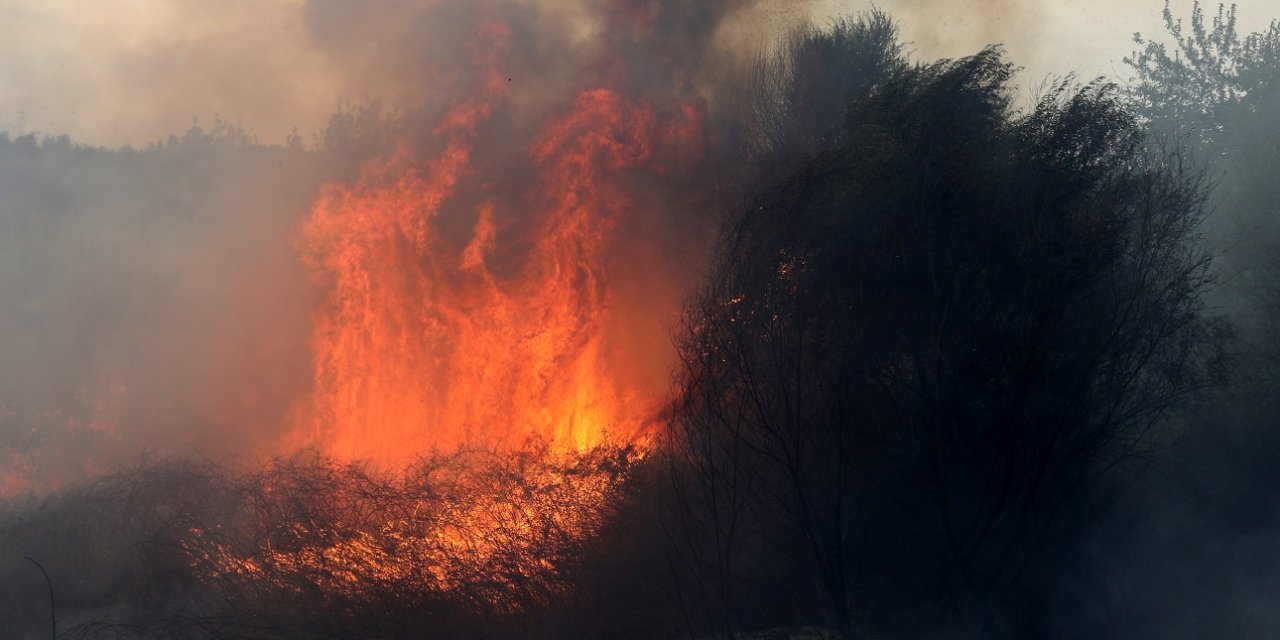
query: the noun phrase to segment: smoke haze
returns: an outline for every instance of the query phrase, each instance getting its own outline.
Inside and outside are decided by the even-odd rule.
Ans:
[[[513,200],[530,189],[532,173],[507,161],[508,150],[528,146],[538,123],[566,107],[579,88],[607,85],[656,103],[682,101],[707,111],[711,154],[735,149],[743,79],[753,59],[795,29],[867,8],[859,2],[738,0],[658,6],[638,0],[613,3],[530,1],[439,2],[396,0],[369,12],[363,3],[335,0],[211,3],[177,0],[137,0],[124,8],[68,2],[28,3],[0,2],[0,121],[9,132],[0,147],[4,185],[0,331],[7,362],[0,368],[0,434],[13,466],[50,482],[105,468],[141,451],[271,452],[297,397],[308,392],[308,330],[314,297],[294,246],[298,225],[324,181],[353,178],[364,161],[392,150],[393,139],[431,150],[434,124],[443,111],[475,91],[483,75],[471,50],[475,24],[485,16],[510,26],[512,52],[502,62],[510,93],[500,124],[486,130],[477,162],[504,181],[484,188]],[[1159,34],[1159,7],[1149,3],[1074,3],[899,0],[882,6],[900,21],[905,41],[918,59],[963,55],[997,41],[1025,68],[1022,85],[1033,87],[1048,74],[1115,74],[1134,30]],[[619,317],[646,316],[648,321],[610,328],[611,342],[631,357],[616,359],[617,375],[656,394],[664,388],[671,355],[668,333],[716,217],[714,199],[733,201],[734,193],[681,186],[681,180],[726,186],[733,180],[722,173],[637,179],[638,212],[624,218],[609,259]],[[1280,1],[1243,6],[1243,31],[1280,12]],[[466,234],[469,213],[462,213],[453,234]],[[710,158],[707,167],[728,167],[730,158]],[[121,150],[80,145],[135,145]],[[48,133],[70,137],[39,142]]]
[[[661,121],[697,120],[706,144],[657,151],[651,167],[622,169],[608,179],[633,199],[614,227],[603,260],[612,287],[602,355],[619,385],[657,397],[668,392],[680,304],[702,275],[717,224],[754,188],[738,171],[749,107],[743,100],[752,63],[797,30],[872,8],[871,3],[839,0],[733,0],[660,3],[643,0],[389,0],[376,5],[352,0],[132,0],[122,3],[0,0],[0,291],[0,498],[57,490],[147,455],[195,454],[252,462],[291,452],[300,401],[313,392],[313,314],[325,301],[301,258],[300,229],[326,183],[356,184],[366,163],[405,148],[423,165],[444,148],[438,124],[448,110],[482,90],[486,72],[475,56],[476,24],[493,18],[510,27],[510,50],[501,63],[507,95],[475,137],[474,171],[459,178],[456,201],[441,208],[440,234],[452,247],[468,246],[481,202],[497,202],[500,251],[487,266],[498,275],[519,270],[535,222],[524,214],[539,175],[525,154],[547,122],[570,109],[580,90],[604,86],[655,110]],[[1106,522],[1079,544],[1084,561],[1061,587],[1062,605],[1048,617],[1100,637],[1206,637],[1241,619],[1239,637],[1262,637],[1280,626],[1269,606],[1280,591],[1274,562],[1277,519],[1267,508],[1275,499],[1274,442],[1245,426],[1218,432],[1209,444],[1167,458],[1125,498],[1143,512]],[[1050,75],[1128,80],[1133,33],[1163,37],[1160,1],[888,0],[875,4],[896,19],[913,60],[965,56],[998,42],[1022,68],[1018,90],[1031,96]],[[1257,31],[1280,14],[1280,0],[1241,1],[1239,32]],[[1190,16],[1191,0],[1176,0],[1173,15]],[[1197,592],[1216,579],[1222,588],[1204,599]],[[1169,613],[1166,602],[1197,602]],[[1134,621],[1115,613],[1136,606]]]
[[[0,130],[69,135],[80,144],[144,145],[186,128],[192,116],[222,117],[243,125],[265,143],[280,142],[296,127],[307,137],[323,128],[338,100],[380,100],[389,107],[409,107],[441,98],[441,90],[458,71],[456,42],[468,32],[456,29],[457,22],[479,11],[479,5],[400,0],[380,4],[377,13],[343,0],[281,0],[208,3],[184,0],[136,0],[122,4],[4,0],[0,6],[0,120]],[[875,4],[901,20],[904,36],[921,59],[965,55],[991,43],[1005,43],[1013,59],[1026,67],[1023,84],[1034,86],[1044,75],[1077,72],[1086,77],[1125,71],[1118,60],[1129,51],[1132,32],[1157,33],[1161,30],[1159,3],[1090,0],[1069,3],[1022,0],[896,0]],[[486,3],[540,36],[534,57],[514,58],[513,74],[572,82],[580,70],[572,62],[618,38],[607,3],[526,1]],[[871,3],[842,0],[690,3],[701,16],[679,14],[681,30],[700,29],[712,37],[697,42],[724,56],[748,57],[793,27],[871,8]],[[1258,30],[1280,7],[1275,0],[1241,2],[1242,29]],[[524,100],[549,99],[559,87],[528,88]],[[1190,1],[1171,3],[1176,16],[1189,14]],[[685,49],[654,52],[672,56],[692,53]]]
[[[138,451],[256,452],[278,437],[295,397],[307,393],[307,330],[313,297],[291,239],[321,183],[353,177],[364,160],[390,151],[392,137],[431,149],[433,123],[446,108],[474,92],[482,75],[470,50],[475,24],[484,16],[510,25],[512,52],[502,61],[511,91],[503,126],[490,129],[482,163],[506,177],[497,189],[513,195],[527,191],[531,175],[503,160],[504,149],[526,147],[537,124],[566,106],[578,89],[610,85],[652,101],[686,101],[708,110],[712,151],[734,149],[743,78],[753,59],[793,30],[867,8],[859,3],[740,0],[661,7],[645,2],[386,2],[376,11],[346,0],[210,3],[140,0],[124,8],[66,2],[0,4],[0,123],[9,131],[4,147],[4,296],[3,442],[16,467],[54,466],[36,475],[55,478],[107,467]],[[1081,4],[902,0],[883,6],[895,15],[916,58],[963,55],[999,41],[1025,69],[1023,84],[1032,86],[1050,73],[1113,74],[1133,30],[1159,34],[1158,6],[1132,2],[1118,8],[1097,0]],[[664,387],[671,354],[667,333],[715,217],[713,199],[732,194],[681,187],[674,176],[635,191],[649,194],[618,234],[635,239],[609,251],[620,317],[647,308],[651,321],[609,330],[632,356],[617,374],[654,392]],[[1280,10],[1280,1],[1245,6],[1243,30]],[[40,464],[23,456],[42,449],[79,454],[51,454]],[[139,149],[81,148],[79,144],[134,145]],[[728,185],[727,175],[697,177]],[[40,144],[49,133],[71,138]]]

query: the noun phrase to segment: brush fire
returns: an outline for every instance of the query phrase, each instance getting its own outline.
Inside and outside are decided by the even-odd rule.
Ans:
[[[502,23],[485,21],[470,48],[483,74],[476,94],[451,107],[431,132],[439,150],[426,159],[407,147],[367,165],[356,184],[327,184],[298,233],[297,244],[320,298],[312,336],[315,387],[297,408],[289,449],[313,451],[325,462],[309,472],[325,475],[323,483],[298,486],[269,472],[258,499],[322,504],[291,513],[255,513],[256,544],[232,544],[196,527],[186,545],[195,566],[212,580],[283,589],[316,589],[337,599],[358,600],[399,592],[446,594],[464,584],[477,605],[507,609],[556,594],[559,565],[599,527],[626,469],[651,447],[663,398],[616,381],[605,354],[612,291],[605,256],[613,232],[632,207],[626,186],[613,178],[623,172],[664,172],[700,147],[700,111],[691,104],[656,105],[604,87],[580,91],[562,114],[549,117],[528,148],[507,150],[502,162],[524,164],[536,178],[531,191],[504,198],[493,195],[502,179],[472,162],[479,133],[509,97],[509,81],[501,72],[511,31]],[[522,223],[518,234],[506,228],[513,218]]]
[[[1249,34],[1234,8],[1163,7],[1164,37],[1136,36],[1138,9],[1090,0],[1070,17],[1043,1],[927,3],[892,0],[888,10],[825,1],[727,0],[265,0],[258,2],[17,3],[0,0],[0,448],[0,639],[9,640],[739,639],[1221,637],[1228,628],[1280,637],[1280,625],[1259,613],[1278,598],[1274,519],[1256,505],[1274,503],[1280,314],[1275,209],[1280,25]],[[1071,58],[1056,71],[1118,59],[1129,46],[1130,80],[1042,81],[1052,54]],[[1083,52],[1102,22],[1123,27],[1114,46]]]

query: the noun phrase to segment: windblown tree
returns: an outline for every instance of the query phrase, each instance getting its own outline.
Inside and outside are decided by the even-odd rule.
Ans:
[[[885,56],[873,79],[851,75],[839,127],[826,146],[752,201],[723,235],[707,282],[688,307],[679,343],[678,398],[673,416],[674,488],[681,507],[672,519],[678,557],[699,568],[704,602],[722,613],[706,623],[728,636],[735,626],[818,623],[849,639],[869,628],[964,627],[985,638],[1031,633],[1036,623],[1020,589],[1046,548],[1084,515],[1092,482],[1174,435],[1170,412],[1214,378],[1218,328],[1203,312],[1200,296],[1210,282],[1208,254],[1197,243],[1205,196],[1200,179],[1178,156],[1149,150],[1141,127],[1110,85],[1059,86],[1024,114],[1011,107],[1011,66],[994,47],[969,58],[920,66],[899,65],[896,46],[876,46]],[[772,620],[752,619],[752,596],[770,587],[823,607]],[[786,95],[797,63],[776,68],[775,93]],[[848,29],[837,37],[863,39],[874,30]],[[768,556],[787,558],[782,568],[759,564]]]
[[[886,12],[874,10],[857,19],[836,21],[826,30],[811,28],[786,39],[777,54],[757,59],[748,80],[748,147],[755,164],[767,170],[786,169],[821,149],[835,145],[843,133],[843,117],[853,97],[866,94],[908,66],[899,38],[897,26]]]
[[[1190,145],[1217,183],[1214,203],[1219,213],[1211,223],[1228,248],[1219,266],[1225,286],[1218,297],[1233,310],[1247,337],[1280,345],[1280,332],[1272,327],[1280,316],[1280,275],[1271,264],[1280,241],[1280,187],[1274,178],[1274,168],[1280,160],[1280,38],[1280,23],[1273,21],[1265,31],[1239,34],[1236,6],[1221,6],[1210,21],[1198,2],[1193,7],[1189,33],[1166,4],[1163,16],[1171,43],[1136,36],[1139,50],[1125,60],[1136,72],[1128,91],[1132,105],[1157,135],[1171,136]],[[1267,349],[1272,358],[1280,357],[1280,346]]]

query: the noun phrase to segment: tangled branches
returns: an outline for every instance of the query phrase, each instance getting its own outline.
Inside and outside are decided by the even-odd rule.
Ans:
[[[232,517],[217,523],[192,524],[182,545],[195,570],[233,600],[248,602],[289,594],[319,599],[329,607],[354,613],[380,607],[404,610],[439,604],[480,613],[510,613],[548,602],[565,590],[564,574],[584,542],[602,525],[633,451],[601,449],[573,459],[556,459],[537,449],[512,453],[468,452],[421,461],[399,477],[380,476],[355,465],[339,465],[330,460],[278,461],[238,483],[243,502]]]

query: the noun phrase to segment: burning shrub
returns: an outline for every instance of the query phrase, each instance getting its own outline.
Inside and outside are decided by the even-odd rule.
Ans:
[[[600,448],[580,455],[552,456],[543,448],[528,448],[509,453],[470,451],[420,461],[402,475],[388,476],[326,458],[277,462],[241,481],[242,506],[230,520],[192,527],[183,547],[197,573],[212,582],[232,601],[242,605],[298,597],[351,615],[441,607],[476,613],[513,613],[546,603],[567,591],[566,572],[584,543],[602,524],[636,451],[629,448]]]
[[[430,620],[438,637],[448,637],[481,619],[494,630],[573,598],[575,575],[596,534],[613,518],[626,482],[641,457],[634,448],[598,448],[578,455],[552,455],[542,446],[510,452],[470,451],[422,459],[404,473],[390,475],[316,455],[279,460],[253,472],[237,472],[199,460],[149,460],[70,491],[22,504],[9,503],[0,514],[0,546],[41,560],[56,591],[59,630],[78,638],[191,637],[364,637],[402,633]],[[0,582],[17,594],[0,612],[18,633],[46,634],[48,603],[40,576],[24,561],[0,565]]]

